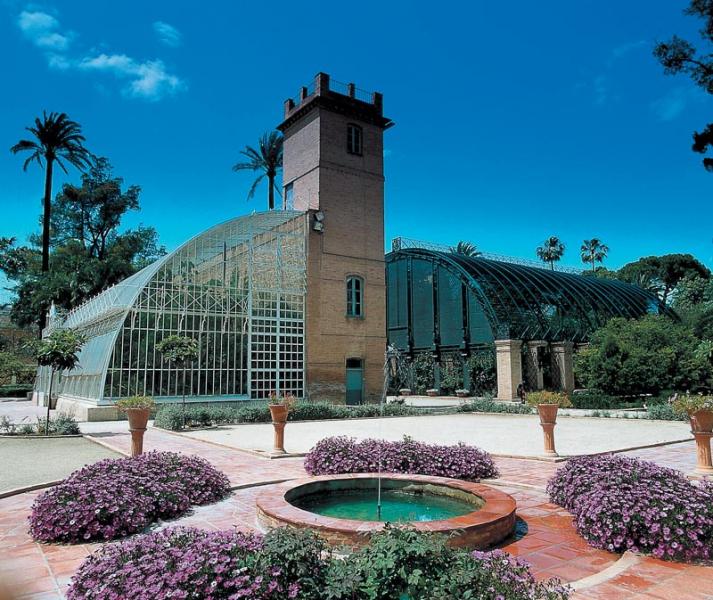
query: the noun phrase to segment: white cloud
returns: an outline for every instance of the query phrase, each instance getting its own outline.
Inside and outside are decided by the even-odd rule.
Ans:
[[[171,47],[177,47],[181,45],[182,39],[182,34],[177,28],[163,21],[157,21],[153,23],[153,27],[160,41]]]
[[[57,31],[61,25],[55,17],[46,12],[25,10],[20,13],[17,22],[18,26],[28,39],[41,49],[56,51],[64,51],[69,47],[70,41],[70,35]]]
[[[80,61],[78,68],[85,71],[102,71],[109,72],[122,79],[129,79],[128,86],[124,88],[124,92],[129,96],[153,100],[157,100],[166,95],[171,95],[186,88],[185,82],[177,76],[168,72],[163,62],[159,60],[153,60],[140,62],[124,54],[101,54],[92,58],[86,57]]]
[[[676,119],[690,104],[700,102],[705,99],[705,95],[696,88],[686,87],[676,87],[660,98],[651,103],[651,109],[658,120],[666,122]]]
[[[127,81],[122,91],[126,96],[154,101],[186,89],[186,83],[178,76],[169,72],[162,60],[138,60],[121,53],[104,53],[92,56],[71,56],[68,51],[73,35],[62,30],[61,25],[56,17],[47,12],[27,8],[20,13],[17,19],[17,26],[32,43],[44,52],[50,68],[64,71],[77,70],[84,72],[109,73],[119,79]],[[153,25],[162,42],[175,47],[180,44],[181,33],[169,24],[160,21]]]

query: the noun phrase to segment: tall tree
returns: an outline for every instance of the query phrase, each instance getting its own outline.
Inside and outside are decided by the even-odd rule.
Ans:
[[[608,255],[609,248],[597,238],[593,238],[588,240],[584,240],[580,249],[582,262],[586,264],[591,264],[592,272],[596,270],[595,262],[603,263],[604,258]]]
[[[23,163],[23,171],[34,161],[45,169],[45,179],[43,203],[42,262],[42,272],[46,273],[49,269],[50,231],[52,188],[53,170],[55,161],[66,174],[65,162],[82,171],[91,164],[92,155],[84,146],[85,138],[82,134],[80,125],[72,120],[64,113],[43,113],[42,119],[36,117],[34,125],[25,129],[34,135],[34,139],[23,139],[9,149],[13,154],[29,152],[30,156]],[[40,329],[44,328],[46,316],[44,312],[40,317]]]
[[[483,253],[478,250],[476,245],[470,242],[466,241],[459,241],[456,246],[454,246],[449,249],[451,253],[458,254],[469,257],[476,257],[481,255]]]
[[[273,131],[262,135],[259,140],[258,150],[248,145],[239,153],[249,159],[245,162],[240,162],[233,165],[233,171],[249,170],[260,172],[259,176],[255,179],[248,193],[248,199],[253,198],[257,187],[266,176],[268,180],[268,210],[273,210],[275,206],[274,199],[275,190],[280,193],[275,180],[282,167],[283,159],[283,138],[281,134]]]
[[[565,251],[565,245],[555,236],[551,236],[542,243],[544,244],[536,249],[536,254],[540,260],[549,264],[552,270],[554,270],[554,263],[560,261]]]
[[[703,19],[704,25],[700,32],[704,46],[700,53],[692,43],[675,35],[669,41],[658,43],[654,49],[654,55],[662,65],[666,74],[678,74],[682,73],[689,76],[695,84],[704,89],[708,94],[713,94],[713,27],[713,0],[691,0],[690,5],[684,10],[685,14]],[[713,148],[713,123],[709,123],[701,132],[694,132],[692,150],[705,155],[709,148]],[[703,166],[709,171],[713,172],[713,158],[707,157],[703,159]]]
[[[668,302],[679,284],[684,278],[695,277],[700,277],[706,280],[711,279],[711,271],[690,254],[667,254],[669,255],[644,257],[634,262],[625,265],[617,272],[617,278],[622,280],[656,292],[664,303]]]
[[[104,159],[99,159],[96,165],[85,174],[81,186],[65,185],[52,204],[52,271],[46,272],[41,271],[41,256],[38,237],[32,237],[30,245],[17,247],[9,240],[0,240],[0,268],[14,285],[15,298],[11,315],[18,325],[35,325],[53,301],[59,309],[70,310],[87,299],[131,275],[165,253],[165,249],[159,245],[157,233],[152,227],[140,227],[120,232],[122,218],[128,211],[139,208],[139,186],[131,186],[124,190],[121,178],[112,177],[110,164]]]

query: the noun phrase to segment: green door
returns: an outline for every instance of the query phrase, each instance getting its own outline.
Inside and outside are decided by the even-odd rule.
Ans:
[[[346,362],[346,405],[357,405],[362,403],[363,399],[363,363],[361,359],[350,358]]]

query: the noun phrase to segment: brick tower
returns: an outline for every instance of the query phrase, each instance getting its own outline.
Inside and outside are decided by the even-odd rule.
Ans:
[[[384,353],[386,341],[385,328],[386,306],[384,260],[384,208],[383,131],[394,124],[382,114],[382,94],[367,94],[354,86],[331,81],[328,75],[318,72],[312,86],[302,88],[298,99],[287,99],[284,109],[284,120],[278,128],[284,135],[283,182],[285,207],[309,212],[306,329],[306,363],[307,393],[312,400],[346,401],[351,404],[378,398],[382,388]]]

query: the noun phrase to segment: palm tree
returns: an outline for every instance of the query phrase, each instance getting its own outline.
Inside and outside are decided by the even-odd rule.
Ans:
[[[268,204],[269,210],[274,210],[274,193],[277,188],[275,181],[278,172],[282,169],[283,155],[283,137],[277,132],[273,132],[262,134],[259,140],[259,150],[248,145],[239,153],[248,158],[247,162],[237,163],[232,167],[234,171],[249,170],[262,172],[254,181],[248,193],[248,200],[253,197],[257,187],[264,177],[268,177]]]
[[[593,273],[595,270],[595,263],[597,262],[602,263],[607,254],[610,249],[597,238],[591,238],[593,239],[583,241],[580,249],[582,262],[591,264]]]
[[[565,251],[565,245],[555,236],[551,236],[544,241],[543,245],[537,248],[536,251],[537,257],[544,262],[549,263],[552,270],[554,270],[554,263],[561,259]]]
[[[81,126],[72,120],[64,113],[46,113],[44,110],[42,119],[36,117],[34,125],[25,129],[34,135],[34,140],[21,140],[9,150],[14,154],[27,151],[31,153],[22,166],[25,171],[31,162],[36,161],[40,166],[45,168],[45,183],[43,205],[42,263],[42,271],[47,272],[49,267],[50,225],[53,168],[55,161],[66,174],[68,172],[63,160],[82,171],[92,163],[93,156],[84,146],[85,138],[81,132]]]
[[[470,242],[466,241],[459,241],[456,246],[450,247],[449,251],[455,254],[459,254],[468,257],[476,257],[481,255],[483,253],[478,250],[476,245]]]

